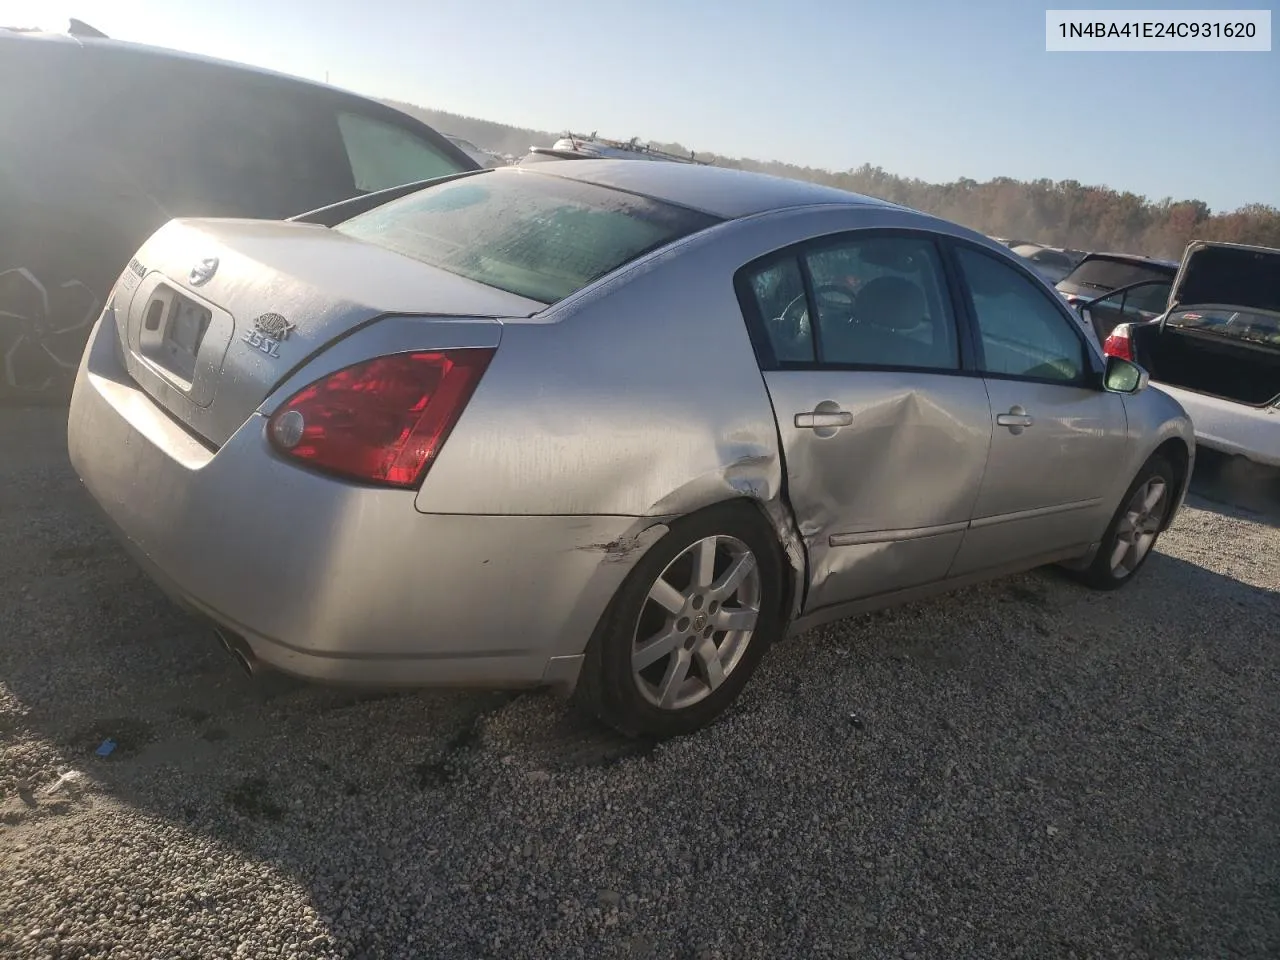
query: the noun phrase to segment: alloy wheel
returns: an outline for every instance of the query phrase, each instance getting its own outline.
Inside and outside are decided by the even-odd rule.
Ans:
[[[651,586],[634,630],[631,657],[633,678],[643,698],[660,709],[681,710],[699,702],[719,688],[741,661],[750,643],[758,621],[761,598],[761,579],[756,557],[745,543],[731,536],[719,535],[700,539],[675,556]]]
[[[1165,480],[1158,476],[1152,476],[1134,492],[1117,526],[1115,542],[1110,559],[1111,571],[1114,576],[1121,577],[1127,576],[1135,570],[1149,552],[1157,537],[1163,518],[1168,486]]]

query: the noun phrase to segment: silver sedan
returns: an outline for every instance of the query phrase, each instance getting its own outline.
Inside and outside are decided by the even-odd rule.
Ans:
[[[242,663],[324,681],[367,684],[553,686],[628,734],[663,737],[696,730],[731,704],[773,641],[821,622],[1053,562],[1096,589],[1116,588],[1133,578],[1183,500],[1195,452],[1185,412],[1127,360],[1101,357],[1060,298],[1016,255],[973,231],[894,205],[814,185],[704,166],[595,160],[481,171],[336,206],[292,222],[173,220],[143,246],[118,281],[82,358],[69,416],[69,449],[76,471],[136,557],[175,598],[208,619]]]

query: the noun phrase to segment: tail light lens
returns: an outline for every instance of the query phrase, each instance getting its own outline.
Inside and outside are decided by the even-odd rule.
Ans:
[[[396,354],[367,361],[337,371],[298,392],[270,417],[267,433],[272,446],[287,458],[342,477],[390,487],[409,488],[417,487],[466,405],[492,357],[492,348]]]
[[[1103,344],[1103,351],[1105,356],[1113,356],[1127,361],[1135,362],[1129,324],[1120,324],[1114,328]]]

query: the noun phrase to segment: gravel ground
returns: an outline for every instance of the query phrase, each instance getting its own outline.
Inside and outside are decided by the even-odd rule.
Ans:
[[[773,651],[731,716],[702,735],[648,749],[624,743],[579,720],[552,696],[436,692],[378,696],[246,680],[200,628],[166,602],[106,535],[66,462],[58,411],[0,411],[0,955],[18,957],[206,958],[337,957],[1280,957],[1280,512],[1274,492],[1250,486],[1256,513],[1195,497],[1136,583],[1114,595],[1093,594],[1044,571],[814,631]],[[1238,477],[1200,485],[1219,500]],[[109,736],[118,748],[104,759],[93,752]]]

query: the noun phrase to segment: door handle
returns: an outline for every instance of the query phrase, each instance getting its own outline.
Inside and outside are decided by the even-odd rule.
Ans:
[[[1020,433],[1023,428],[1031,427],[1035,422],[1021,406],[1014,405],[1008,413],[997,415],[996,422],[998,426],[1010,428],[1013,433]]]
[[[802,429],[817,429],[843,427],[851,425],[853,421],[852,413],[845,411],[828,411],[818,412],[796,414],[794,420],[795,427]]]

